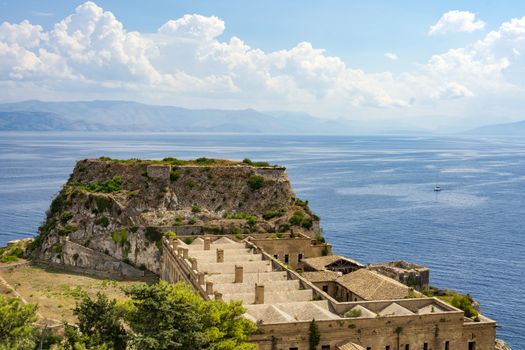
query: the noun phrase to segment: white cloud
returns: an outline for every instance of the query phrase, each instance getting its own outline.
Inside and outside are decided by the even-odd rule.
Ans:
[[[429,32],[430,35],[439,34],[443,34],[451,32],[471,32],[485,28],[485,22],[481,20],[476,20],[476,14],[468,11],[463,11],[453,10],[445,13],[442,16],[435,25],[431,26]]]
[[[388,52],[384,54],[384,58],[385,57],[390,60],[396,60],[398,59],[398,55],[396,53]]]
[[[377,118],[386,116],[418,119],[421,115],[438,114],[458,118],[466,111],[474,114],[477,107],[488,113],[487,104],[504,98],[522,101],[525,88],[519,76],[507,76],[508,67],[525,65],[521,53],[525,48],[525,17],[504,22],[497,30],[490,31],[483,39],[462,48],[456,48],[432,56],[414,71],[401,73],[370,73],[348,65],[339,57],[333,56],[305,41],[287,49],[269,52],[250,46],[238,37],[221,39],[227,25],[219,18],[194,14],[168,21],[151,34],[127,31],[124,26],[111,12],[105,11],[92,2],[86,2],[75,9],[74,13],[59,21],[48,32],[26,20],[18,24],[4,23],[0,25],[0,87],[7,91],[3,98],[52,98],[83,99],[90,98],[123,99],[198,107],[279,109],[305,111],[322,116],[347,116],[353,118]],[[396,59],[398,54],[386,53],[385,58]]]

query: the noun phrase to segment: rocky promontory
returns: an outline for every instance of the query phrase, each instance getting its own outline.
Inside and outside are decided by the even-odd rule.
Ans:
[[[310,211],[306,202],[296,198],[292,190],[285,168],[247,160],[240,162],[203,158],[190,161],[171,158],[160,160],[118,160],[103,158],[82,160],[77,163],[68,181],[53,201],[33,246],[32,257],[37,262],[113,276],[121,275],[132,276],[145,270],[158,273],[161,247],[160,240],[164,235],[177,235],[189,240],[200,234],[225,234],[240,239],[252,234],[277,235],[281,234],[304,235],[315,237],[319,235],[319,219]]]

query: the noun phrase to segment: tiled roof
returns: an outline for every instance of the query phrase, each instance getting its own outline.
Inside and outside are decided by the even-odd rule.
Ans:
[[[302,276],[311,282],[318,282],[335,281],[339,276],[340,278],[341,274],[337,272],[331,271],[315,271],[311,272],[304,272]]]
[[[366,300],[379,300],[402,299],[407,297],[410,293],[411,289],[403,284],[391,278],[382,275],[374,271],[364,268],[342,276],[337,279],[336,281],[351,292]]]
[[[329,255],[325,256],[302,259],[303,263],[308,265],[316,270],[320,271],[325,270],[326,266],[334,262],[339,260],[343,260],[355,265],[359,266],[363,266],[362,264],[352,259],[346,257],[335,255]]]

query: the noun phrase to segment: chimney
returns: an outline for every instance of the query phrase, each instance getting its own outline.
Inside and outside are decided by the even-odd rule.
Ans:
[[[211,239],[209,237],[205,237],[204,240],[204,250],[210,250],[211,244]]]
[[[212,295],[213,293],[213,283],[208,281],[207,283],[206,281],[206,294],[208,295]]]
[[[216,254],[217,258],[217,262],[219,263],[223,263],[224,261],[224,250],[222,249],[217,249]]]
[[[256,284],[255,287],[255,304],[264,304],[264,285],[260,285]]]
[[[235,272],[234,283],[243,283],[243,266],[241,266],[235,265]]]

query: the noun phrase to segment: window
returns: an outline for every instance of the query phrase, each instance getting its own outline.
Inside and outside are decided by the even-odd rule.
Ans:
[[[445,344],[445,350],[449,350],[449,341],[446,341]]]
[[[323,292],[328,293],[328,285],[323,285],[322,288]]]
[[[322,345],[321,348],[321,350],[330,350],[330,345]]]
[[[372,348],[371,347],[367,347],[366,350],[372,350]]]
[[[299,254],[298,255],[298,262],[301,262],[303,258],[303,254],[301,253]]]
[[[471,340],[468,344],[468,350],[476,350],[476,342],[472,341]]]
[[[286,264],[289,263],[289,256],[287,253],[284,257],[284,261]]]
[[[277,259],[278,259],[278,255],[274,255],[274,258]]]
[[[290,347],[289,350],[298,350],[298,348],[296,347]]]
[[[388,344],[385,348],[385,350],[390,350],[390,346]]]
[[[424,343],[423,350],[428,350],[428,343]]]
[[[405,344],[405,350],[410,350],[410,345],[409,344]]]

